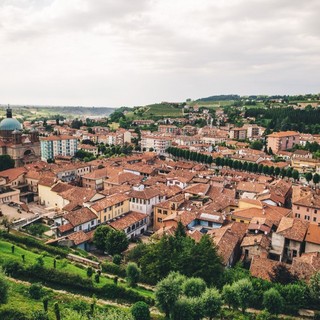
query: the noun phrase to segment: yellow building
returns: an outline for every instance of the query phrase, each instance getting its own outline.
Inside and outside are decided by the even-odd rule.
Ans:
[[[185,196],[184,194],[180,194],[164,202],[158,204],[154,206],[154,214],[153,227],[154,231],[156,231],[163,227],[163,219],[167,218],[170,215],[177,212],[179,207],[185,200]]]
[[[121,194],[115,194],[110,196],[109,196],[98,201],[93,204],[93,205],[89,207],[97,214],[98,218],[98,224],[107,222],[130,211],[129,199],[130,199],[127,195]]]

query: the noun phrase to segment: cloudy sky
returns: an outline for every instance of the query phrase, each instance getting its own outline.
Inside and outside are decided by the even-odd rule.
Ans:
[[[320,0],[94,0],[0,0],[0,103],[101,106],[131,106],[163,101],[183,101],[187,98],[197,98],[217,94],[287,94],[320,92]]]

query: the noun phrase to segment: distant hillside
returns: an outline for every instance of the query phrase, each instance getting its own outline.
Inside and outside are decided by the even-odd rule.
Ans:
[[[240,96],[239,95],[231,94],[229,95],[216,95],[203,98],[202,98],[195,100],[199,102],[204,101],[202,102],[209,101],[223,101],[236,100],[240,100]]]
[[[51,115],[55,115],[59,114],[64,116],[73,117],[94,116],[105,117],[109,115],[116,110],[116,108],[102,107],[82,107],[74,106],[76,107],[68,106],[48,106],[50,107],[42,106],[19,106],[9,105],[13,110],[14,116],[19,117],[31,118],[42,117],[48,117]],[[8,106],[0,105],[0,116],[3,116],[5,114],[5,110]]]

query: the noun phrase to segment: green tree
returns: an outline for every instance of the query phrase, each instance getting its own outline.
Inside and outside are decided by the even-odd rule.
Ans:
[[[320,304],[320,271],[319,271],[314,274],[313,275],[310,280],[309,286],[311,295],[314,300],[319,304]]]
[[[320,180],[320,177],[318,173],[315,173],[313,176],[313,182],[316,186],[319,182]]]
[[[191,255],[193,262],[191,266],[191,272],[190,276],[199,277],[206,281],[207,284],[217,284],[219,281],[223,273],[223,269],[220,256],[218,255],[216,246],[208,235],[204,235],[199,242],[194,245],[191,251]]]
[[[308,183],[310,183],[310,182],[312,179],[313,178],[312,173],[309,172],[305,174],[305,177]]]
[[[139,301],[138,300],[131,308],[131,313],[134,319],[137,320],[150,320],[150,311],[148,306],[145,302]]]
[[[209,320],[211,320],[215,317],[217,317],[220,312],[222,305],[222,298],[218,290],[214,288],[207,288],[206,290],[201,297],[202,301],[203,312],[205,317],[209,318]]]
[[[93,241],[96,248],[102,251],[105,251],[106,247],[106,238],[107,234],[111,231],[111,228],[107,226],[102,225],[98,227],[97,228],[94,233]]]
[[[2,274],[0,274],[0,305],[6,303],[8,298],[8,286],[7,282]]]
[[[299,172],[297,170],[293,170],[292,175],[293,179],[295,180],[299,180]]]
[[[239,306],[239,301],[237,297],[237,294],[234,289],[234,286],[233,286],[229,284],[225,284],[222,291],[222,296],[224,301],[228,306],[230,308],[237,309]]]
[[[263,146],[263,142],[262,144],[261,140],[257,140],[253,141],[250,145],[250,148],[256,150],[262,150]]]
[[[206,284],[203,279],[199,278],[191,277],[193,278],[189,278],[183,283],[182,288],[183,293],[188,297],[199,297],[206,289]]]
[[[129,241],[126,235],[123,231],[113,230],[111,230],[111,231],[107,233],[107,235],[105,239],[105,249],[110,255],[120,254],[127,249],[129,245]]]
[[[87,266],[87,277],[90,278],[91,278],[94,272],[93,268],[89,266],[88,268]]]
[[[284,303],[283,299],[281,295],[275,288],[271,288],[263,294],[263,304],[266,309],[271,313],[276,315],[280,313],[283,307]]]
[[[121,255],[117,254],[113,256],[113,263],[117,265],[120,265],[122,260],[122,259]]]
[[[248,279],[241,279],[233,284],[234,290],[235,293],[239,302],[239,305],[242,311],[244,314],[249,305],[251,301],[254,291],[251,281]]]
[[[172,319],[175,320],[199,320],[203,318],[203,314],[202,301],[200,297],[194,298],[196,297],[190,298],[182,296],[175,304]]]
[[[131,287],[135,287],[137,284],[139,280],[141,272],[140,268],[138,267],[136,263],[132,262],[129,262],[126,269],[126,280],[129,286]]]
[[[275,172],[274,172],[276,176],[279,176],[281,169],[279,167],[275,167]]]
[[[177,301],[182,290],[182,284],[185,280],[184,276],[177,272],[171,272],[169,275],[158,283],[155,290],[155,296],[157,305],[160,310],[165,313],[166,317],[169,318],[173,311],[175,305]]]
[[[0,171],[6,170],[12,168],[14,168],[15,163],[13,159],[12,159],[10,155],[0,155]]]

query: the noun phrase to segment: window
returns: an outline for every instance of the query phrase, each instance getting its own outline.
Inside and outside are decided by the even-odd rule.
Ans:
[[[95,225],[94,224],[94,220],[91,221],[91,226]]]
[[[304,219],[306,220],[310,220],[310,216],[306,215],[305,215]]]
[[[315,217],[313,217],[313,222],[316,222],[317,220],[317,218]]]
[[[158,213],[161,214],[162,212],[162,210],[160,209],[158,209]]]
[[[317,214],[317,210],[315,208],[314,213]]]
[[[301,207],[297,206],[297,210],[301,209],[299,208]]]
[[[307,208],[307,212],[309,212],[309,208]]]
[[[169,214],[168,213],[167,210],[164,210],[163,213],[165,215]]]
[[[162,222],[162,218],[158,218],[157,220],[160,224]]]

